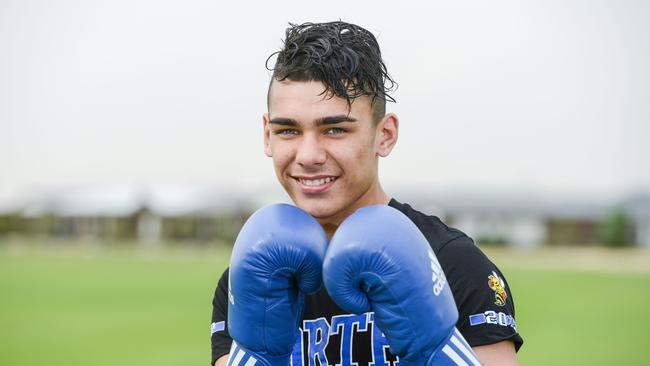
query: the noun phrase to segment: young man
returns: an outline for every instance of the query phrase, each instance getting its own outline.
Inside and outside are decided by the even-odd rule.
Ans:
[[[446,276],[459,312],[458,328],[484,365],[517,365],[516,352],[523,342],[516,329],[512,295],[503,275],[463,232],[448,227],[436,217],[426,215],[392,198],[383,191],[378,178],[378,159],[389,155],[398,138],[399,122],[397,115],[384,111],[393,83],[385,68],[376,39],[370,32],[358,26],[343,22],[294,25],[288,28],[283,49],[278,52],[268,93],[268,113],[263,115],[264,148],[266,155],[272,158],[278,180],[296,205],[316,218],[330,238],[344,219],[362,207],[379,204],[389,205],[405,214],[422,233],[435,253]],[[318,293],[306,297],[300,337],[294,349],[292,360],[293,365],[388,365],[396,359],[388,352],[387,342],[381,331],[374,326],[372,314],[360,315],[347,314],[332,301],[323,287]],[[227,331],[228,287],[228,273],[227,269],[218,283],[213,302],[212,363],[225,366],[232,341]]]

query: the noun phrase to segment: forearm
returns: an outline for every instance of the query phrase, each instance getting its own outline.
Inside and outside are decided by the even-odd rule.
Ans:
[[[479,359],[484,366],[517,366],[518,364],[515,348],[513,342],[508,340],[509,341],[503,341],[493,344],[481,346],[473,347],[473,349]]]
[[[229,354],[226,354],[215,360],[214,366],[226,366],[228,361],[228,358]]]

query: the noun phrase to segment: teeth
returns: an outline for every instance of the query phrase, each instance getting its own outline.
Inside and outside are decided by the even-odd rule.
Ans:
[[[327,178],[315,179],[314,180],[300,179],[301,183],[307,186],[319,186],[333,181],[336,179],[333,177],[325,177]]]

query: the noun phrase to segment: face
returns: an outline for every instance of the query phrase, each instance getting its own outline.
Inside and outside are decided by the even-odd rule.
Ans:
[[[322,83],[313,81],[309,82],[281,81],[274,80],[270,89],[269,100],[269,113],[263,116],[265,151],[267,156],[272,157],[277,178],[297,206],[305,210],[322,223],[338,225],[342,220],[360,207],[372,204],[386,203],[388,199],[379,186],[377,170],[379,156],[387,156],[397,139],[397,116],[388,113],[378,124],[373,124],[370,97],[360,97],[355,99],[350,109],[346,100],[338,97],[331,98],[321,93],[326,89]]]

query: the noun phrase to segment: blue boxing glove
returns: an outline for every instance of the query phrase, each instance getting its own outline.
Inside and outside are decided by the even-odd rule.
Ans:
[[[399,357],[400,363],[406,366],[457,365],[481,365],[476,356],[455,326],[459,316],[452,294],[440,265],[425,237],[410,219],[394,208],[384,205],[377,205],[359,209],[342,223],[331,240],[323,265],[323,282],[332,299],[344,310],[358,314],[374,310],[375,323],[388,339],[391,352]]]
[[[294,206],[283,204],[265,206],[253,214],[241,229],[234,246],[229,269],[228,312],[228,331],[234,341],[229,356],[228,366],[289,366],[291,352],[297,337],[304,301],[304,294],[316,292],[322,284],[322,264],[328,239],[319,223],[306,212]]]

